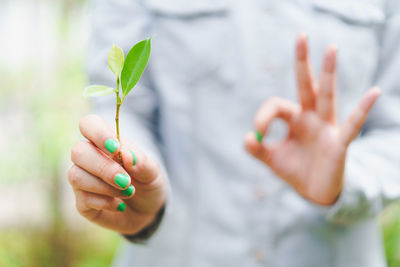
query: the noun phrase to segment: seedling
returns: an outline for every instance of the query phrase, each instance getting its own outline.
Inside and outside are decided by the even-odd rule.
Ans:
[[[132,47],[124,59],[124,54],[122,49],[115,45],[113,45],[108,54],[108,65],[109,67],[116,77],[116,88],[114,88],[102,85],[92,85],[85,88],[83,94],[84,97],[93,97],[109,95],[115,92],[116,96],[116,113],[115,118],[117,139],[120,141],[119,116],[120,108],[126,97],[137,83],[142,75],[148,63],[151,51],[151,37],[139,42]],[[119,154],[119,159],[121,163],[121,157]],[[121,84],[121,90],[119,89]],[[122,95],[122,98],[119,96]]]

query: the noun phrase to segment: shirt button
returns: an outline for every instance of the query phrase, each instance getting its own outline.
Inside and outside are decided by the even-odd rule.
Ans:
[[[258,248],[260,249],[255,249],[253,253],[253,255],[256,261],[260,263],[263,263],[264,261],[265,255],[262,249]]]
[[[266,196],[266,191],[264,186],[260,185],[254,188],[254,194],[258,200],[263,200]]]

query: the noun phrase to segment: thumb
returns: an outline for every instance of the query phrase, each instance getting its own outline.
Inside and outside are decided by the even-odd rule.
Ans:
[[[128,172],[132,179],[140,183],[147,184],[152,183],[158,176],[160,172],[159,166],[156,162],[134,146],[126,147],[122,145],[121,150],[121,156],[123,164],[124,169]]]

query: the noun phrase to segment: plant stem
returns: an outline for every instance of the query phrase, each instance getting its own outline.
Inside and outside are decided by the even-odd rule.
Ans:
[[[117,103],[116,108],[116,118],[115,116],[116,128],[117,138],[120,143],[119,123],[119,113],[121,104],[119,103]]]
[[[120,143],[121,143],[120,140],[119,122],[119,114],[120,108],[122,104],[122,102],[119,96],[119,85],[120,81],[119,80],[119,75],[117,78],[117,86],[116,91],[117,89],[116,96],[117,100],[116,109],[116,114],[115,118],[116,128],[117,138]],[[121,153],[119,150],[118,156],[120,164],[122,165],[122,160]]]

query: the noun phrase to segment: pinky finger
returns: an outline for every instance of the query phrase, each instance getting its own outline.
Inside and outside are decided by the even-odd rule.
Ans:
[[[342,139],[346,145],[349,145],[352,140],[356,137],[361,129],[367,118],[368,114],[382,91],[377,87],[373,87],[364,95],[358,105],[354,110],[350,116],[345,122],[341,128],[341,133]]]
[[[79,190],[76,190],[76,198],[77,208],[80,213],[89,219],[92,219],[87,215],[95,213],[94,211],[100,211],[105,210],[117,212],[123,212],[126,208],[126,204],[120,200],[120,199],[103,195],[93,193]]]
[[[106,228],[125,234],[134,234],[141,230],[144,226],[149,224],[154,219],[153,217],[143,213],[138,213],[127,207],[120,199],[97,194],[79,190],[75,190],[76,200],[76,205],[78,210],[81,215],[90,221]]]

